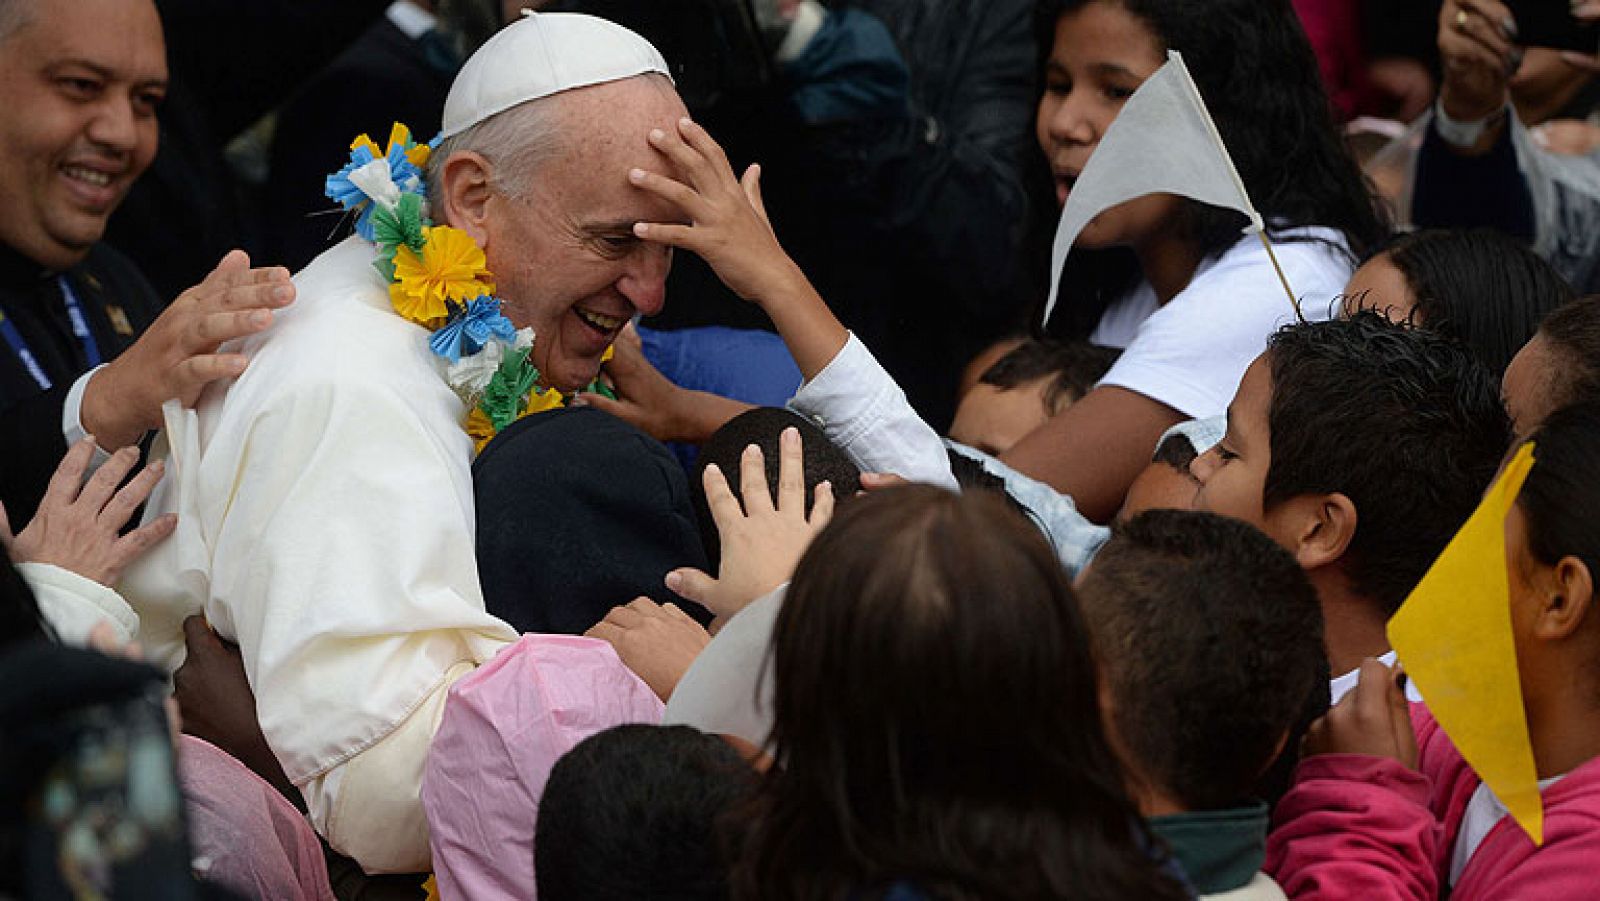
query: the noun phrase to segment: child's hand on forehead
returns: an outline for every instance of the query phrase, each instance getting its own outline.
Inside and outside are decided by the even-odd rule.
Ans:
[[[641,189],[666,199],[683,212],[692,224],[636,223],[635,234],[640,238],[695,252],[705,260],[729,288],[743,298],[761,304],[792,291],[793,283],[804,278],[779,244],[766,213],[760,190],[760,166],[751,164],[742,178],[736,178],[722,149],[701,126],[683,118],[674,134],[657,129],[648,136],[652,146],[675,165],[687,183],[640,169],[630,170],[629,179]]]

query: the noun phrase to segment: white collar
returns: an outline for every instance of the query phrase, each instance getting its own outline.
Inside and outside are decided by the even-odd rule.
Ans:
[[[415,40],[436,27],[438,17],[409,0],[394,0],[384,12],[391,23],[409,38]]]
[[[1330,682],[1330,706],[1336,703],[1359,683],[1360,672],[1359,668],[1333,678]],[[1416,688],[1415,683],[1408,680],[1405,691],[1407,700],[1413,702],[1420,702],[1422,699]],[[1379,661],[1392,668],[1395,664],[1397,659],[1396,652],[1392,650],[1378,657]]]

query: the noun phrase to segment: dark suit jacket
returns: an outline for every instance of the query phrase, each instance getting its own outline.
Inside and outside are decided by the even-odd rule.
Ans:
[[[0,492],[13,530],[21,530],[31,518],[66,448],[61,429],[62,406],[74,380],[89,368],[82,345],[72,331],[56,276],[11,250],[0,245],[0,309],[15,326],[52,385],[43,390],[8,344],[0,341]],[[103,362],[111,360],[158,316],[163,303],[129,260],[104,244],[98,244],[82,263],[65,273],[80,304]]]
[[[236,135],[281,103],[304,81],[349,45],[387,7],[389,0],[255,0],[245,3],[216,0],[158,0],[168,48],[172,83],[161,112],[161,147],[154,161],[112,217],[105,240],[129,256],[166,301],[201,281],[232,248],[245,247],[261,266],[278,262],[265,257],[245,190],[224,162],[223,149]]]

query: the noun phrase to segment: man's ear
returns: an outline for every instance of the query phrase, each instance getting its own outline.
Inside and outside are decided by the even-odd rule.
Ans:
[[[435,220],[462,230],[481,247],[486,247],[488,238],[488,212],[492,195],[492,164],[480,154],[470,151],[457,151],[444,161],[439,202],[443,208],[433,211]]]
[[[1290,543],[1290,549],[1303,569],[1309,571],[1333,564],[1343,556],[1353,540],[1357,526],[1357,511],[1352,501],[1341,493],[1300,495],[1281,502],[1272,515],[1281,523],[1279,533],[1285,535]]]
[[[1546,640],[1559,640],[1572,635],[1585,624],[1593,599],[1593,578],[1586,564],[1576,557],[1568,555],[1538,575],[1537,584],[1542,596],[1534,625],[1534,636]]]

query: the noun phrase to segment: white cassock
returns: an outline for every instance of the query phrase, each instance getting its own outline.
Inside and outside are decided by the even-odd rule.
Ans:
[[[146,514],[179,513],[177,533],[129,570],[119,588],[140,618],[140,639],[153,659],[173,670],[183,660],[182,620],[201,611],[217,631],[240,645],[264,733],[291,781],[302,787],[320,832],[370,870],[396,870],[427,861],[425,825],[420,850],[394,817],[423,823],[416,782],[450,682],[518,638],[511,628],[485,611],[474,558],[473,445],[461,426],[465,407],[444,381],[441,362],[427,347],[428,332],[395,314],[371,244],[353,237],[323,254],[295,278],[299,296],[268,331],[241,343],[252,362],[238,381],[209,390],[193,412],[168,404],[164,435],[171,467]]]

